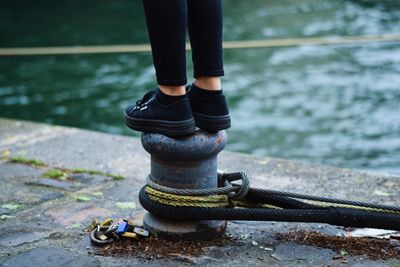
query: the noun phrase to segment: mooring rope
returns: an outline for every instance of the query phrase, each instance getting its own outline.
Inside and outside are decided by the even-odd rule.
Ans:
[[[197,189],[178,189],[158,184],[153,176],[149,175],[146,185],[140,190],[139,199],[142,206],[153,215],[175,221],[208,220],[245,220],[326,223],[346,227],[364,227],[385,229],[400,230],[400,208],[392,206],[313,196],[265,189],[251,188],[248,176],[243,172],[235,172],[233,173],[218,173],[218,180],[219,188]],[[100,223],[95,219],[90,226],[90,234],[91,242],[96,245],[107,245],[122,237],[138,239],[149,236],[149,231],[140,227],[130,225],[128,220],[119,220],[118,224],[114,224],[110,218]],[[240,185],[232,182],[241,181]]]
[[[298,193],[280,191],[263,188],[251,188],[249,178],[246,173],[242,172],[224,173],[219,171],[218,176],[218,182],[221,186],[216,188],[198,189],[180,189],[164,186],[154,182],[155,178],[150,174],[147,178],[147,187],[146,192],[153,197],[157,197],[158,200],[163,199],[162,203],[167,205],[169,201],[180,204],[174,206],[190,206],[189,202],[195,203],[196,200],[203,203],[202,206],[207,207],[204,203],[211,202],[215,202],[216,194],[218,201],[226,202],[225,198],[221,199],[222,195],[236,201],[250,195],[265,196],[270,197],[269,201],[281,200],[283,198],[292,202],[296,199],[302,201],[302,204],[308,204],[314,207],[342,207],[358,209],[381,212],[395,213],[400,214],[400,207],[375,203],[372,203],[327,197],[316,196]],[[241,184],[234,184],[235,181],[241,181]],[[182,204],[183,200],[187,203]],[[209,196],[211,199],[206,200]]]
[[[358,44],[376,42],[400,42],[400,34],[388,34],[386,35],[373,35],[351,36],[312,37],[300,38],[267,39],[253,40],[224,41],[223,45],[224,49],[264,48],[283,47],[307,45],[328,45],[351,44]],[[87,46],[71,46],[49,47],[18,47],[0,48],[0,56],[14,56],[37,55],[51,55],[74,54],[114,53],[127,53],[150,52],[151,48],[149,44],[133,44],[131,45],[109,45]],[[186,44],[186,49],[190,51],[190,44]]]
[[[173,220],[207,220],[211,219],[220,220],[266,220],[296,222],[317,222],[350,227],[367,227],[400,230],[400,208],[394,206],[322,197],[250,187],[247,176],[243,171],[233,173],[218,173],[218,184],[224,188],[228,188],[233,191],[221,193],[218,189],[200,189],[206,190],[208,194],[198,189],[177,189],[159,185],[151,181],[153,177],[149,176],[148,184],[141,189],[139,196],[139,200],[143,207],[151,213],[158,216]],[[241,185],[230,182],[242,180]]]

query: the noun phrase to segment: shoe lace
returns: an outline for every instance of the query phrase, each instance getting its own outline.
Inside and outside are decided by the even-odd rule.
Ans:
[[[156,90],[152,90],[148,92],[147,92],[141,99],[136,102],[135,109],[141,108],[142,107],[150,103],[155,98],[155,94]]]

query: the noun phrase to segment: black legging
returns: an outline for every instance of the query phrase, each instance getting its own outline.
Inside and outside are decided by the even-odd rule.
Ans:
[[[146,19],[152,50],[153,60],[156,71],[157,80],[158,84],[163,85],[178,86],[187,84],[186,69],[185,45],[186,25],[188,29],[192,51],[192,57],[194,69],[194,77],[214,77],[223,76],[222,33],[223,14],[221,0],[143,0]]]

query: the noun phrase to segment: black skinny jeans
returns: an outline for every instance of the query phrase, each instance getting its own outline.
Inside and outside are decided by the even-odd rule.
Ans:
[[[192,51],[192,58],[194,70],[194,78],[203,77],[218,77],[224,75],[223,66],[222,35],[223,19],[222,0],[143,0],[147,26],[149,34],[152,51],[154,65],[156,70],[157,81],[159,85],[179,86],[187,84],[185,47],[186,27],[188,29]]]

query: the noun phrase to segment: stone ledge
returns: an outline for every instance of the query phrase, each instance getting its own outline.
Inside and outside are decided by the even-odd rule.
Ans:
[[[87,234],[81,231],[97,213],[99,217],[135,217],[143,214],[143,210],[138,203],[137,195],[149,171],[149,156],[142,147],[138,138],[114,135],[67,127],[53,126],[43,124],[5,119],[0,119],[0,153],[40,160],[53,167],[76,168],[95,170],[125,176],[125,180],[117,181],[100,175],[80,174],[75,175],[70,180],[59,183],[44,182],[42,175],[47,169],[9,163],[5,160],[0,162],[0,180],[3,185],[0,190],[0,201],[2,205],[6,203],[16,203],[18,208],[12,211],[1,208],[0,212],[6,216],[0,227],[0,234],[14,240],[8,229],[25,229],[14,233],[17,243],[1,243],[0,263],[23,262],[25,255],[32,256],[29,251],[36,248],[65,247],[70,251],[86,255],[90,250]],[[245,171],[250,176],[252,186],[364,201],[400,205],[400,176],[376,173],[311,164],[306,162],[255,156],[225,151],[219,155],[219,168],[226,171]],[[336,253],[326,249],[312,249],[313,253],[307,252],[310,246],[278,242],[273,234],[294,229],[317,230],[333,234],[342,232],[343,228],[325,225],[264,222],[229,222],[228,231],[236,235],[250,235],[249,239],[240,243],[241,250],[236,245],[215,249],[223,256],[209,264],[237,266],[252,264],[259,265],[280,265],[284,266],[296,263],[296,259],[280,260],[285,250],[297,251],[305,265],[319,264],[336,265],[341,263],[331,258]],[[117,265],[143,263],[136,258],[127,261],[116,258],[103,258],[108,264]],[[364,257],[348,256],[348,263],[363,264],[370,261]],[[252,241],[274,247],[275,252],[267,252],[251,245]],[[179,265],[179,262],[167,260],[152,261],[144,263],[159,265]],[[400,264],[399,260],[374,262],[378,264]],[[23,235],[31,229],[34,233],[38,228],[43,235]],[[297,256],[288,252],[293,257]]]

